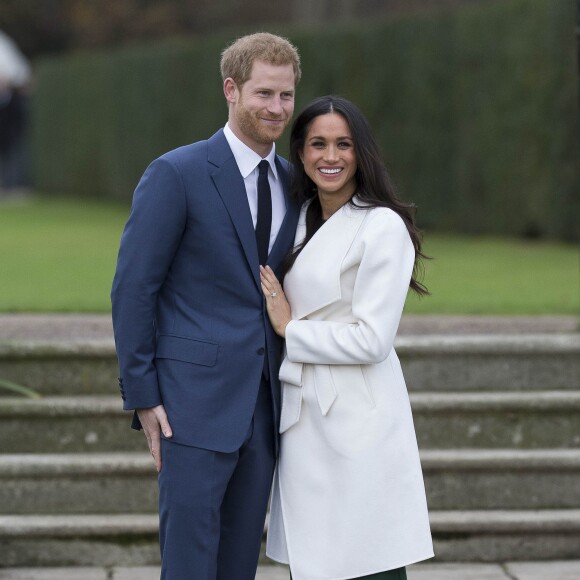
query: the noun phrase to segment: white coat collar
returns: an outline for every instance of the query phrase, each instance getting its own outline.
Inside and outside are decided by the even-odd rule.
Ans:
[[[357,208],[348,203],[334,213],[319,229],[300,253],[291,269],[286,275],[284,288],[292,307],[292,318],[299,319],[341,299],[341,286],[340,281],[341,265],[351,246],[359,229],[368,213],[368,210]],[[295,246],[301,243],[305,236],[307,202],[301,209],[295,240]],[[308,290],[315,287],[315,291]],[[361,205],[360,201],[354,200]]]

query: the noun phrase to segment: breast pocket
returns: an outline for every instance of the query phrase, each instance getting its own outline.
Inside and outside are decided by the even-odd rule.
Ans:
[[[156,355],[156,359],[166,359],[175,360],[210,367],[215,365],[217,361],[219,346],[217,343],[195,339],[169,335],[161,335],[158,340]]]

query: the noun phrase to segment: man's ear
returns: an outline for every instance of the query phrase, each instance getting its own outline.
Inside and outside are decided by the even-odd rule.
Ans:
[[[223,87],[225,98],[228,103],[236,103],[238,99],[239,95],[239,90],[237,85],[234,80],[230,77],[225,79]]]

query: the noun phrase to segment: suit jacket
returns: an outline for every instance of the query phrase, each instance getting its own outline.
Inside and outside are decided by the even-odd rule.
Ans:
[[[423,479],[410,406],[402,371],[393,345],[410,282],[415,252],[403,220],[388,208],[356,209],[347,204],[333,214],[304,247],[285,279],[284,287],[294,318],[286,327],[286,357],[279,372],[283,387],[280,458],[272,497],[267,552],[275,560],[290,562],[294,580],[317,578],[354,578],[400,567],[433,556]],[[297,228],[297,242],[305,237],[304,211]]]
[[[208,140],[181,147],[162,156],[148,167],[135,191],[131,213],[122,236],[117,267],[112,290],[113,322],[120,373],[119,381],[125,409],[138,409],[164,404],[176,442],[223,452],[233,451],[241,445],[250,425],[267,351],[275,411],[279,409],[279,383],[277,377],[280,362],[281,342],[269,323],[260,285],[258,256],[254,230],[243,179],[226,139],[221,130]],[[286,215],[267,262],[276,272],[291,246],[299,212],[287,195],[287,162],[278,156],[275,163],[283,181],[286,198]]]

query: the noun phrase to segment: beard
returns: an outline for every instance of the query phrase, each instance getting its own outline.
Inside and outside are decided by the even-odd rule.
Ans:
[[[283,120],[282,124],[278,126],[269,126],[263,123],[260,119],[260,115],[246,108],[241,101],[235,111],[236,120],[239,127],[243,134],[257,143],[264,145],[270,144],[280,138],[290,119],[289,117],[284,118],[284,114],[278,117],[273,117],[266,113],[260,114],[263,118],[275,120]]]

